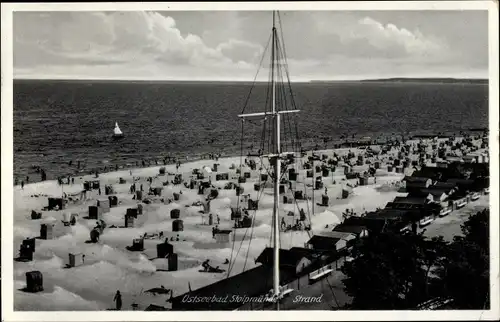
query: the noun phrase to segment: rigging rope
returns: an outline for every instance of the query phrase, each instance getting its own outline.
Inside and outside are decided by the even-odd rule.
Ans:
[[[256,216],[257,210],[253,210],[254,212],[252,219],[252,226],[250,227],[246,227],[246,229],[241,242],[235,256],[235,262],[237,257],[241,249],[244,242],[249,229],[252,228],[251,230],[251,234],[253,234],[253,227],[255,223]],[[233,267],[234,269],[234,261],[233,265],[230,265],[230,267],[228,270],[228,277]],[[257,205],[263,193],[263,189],[257,199]],[[245,260],[245,268],[246,264],[248,255],[248,250],[247,253]],[[249,249],[252,240],[250,236],[249,243]]]
[[[274,139],[276,129],[273,125],[273,119],[266,116],[263,120],[259,155],[260,161],[260,170],[264,170],[270,178],[277,180],[279,186],[290,165],[288,161],[282,162],[280,158],[275,161],[285,165],[281,168],[281,173],[273,173],[271,169],[273,164],[262,159],[265,152],[269,154],[275,153],[274,148],[281,148],[282,152],[288,152],[290,147],[294,157],[299,156],[299,161],[302,166],[304,165],[302,158],[302,145],[300,142],[300,138],[297,119],[296,115],[288,115],[292,113],[285,113],[283,120],[283,127],[280,126],[280,131],[285,139],[278,144]],[[292,90],[287,61],[280,13],[278,11],[278,22],[280,29],[281,42],[274,28],[269,38],[259,65],[260,70],[264,57],[268,49],[270,43],[272,43],[272,52],[269,71],[269,78],[272,79],[276,74],[274,98],[277,110],[284,111],[293,109],[297,109],[296,104]],[[244,263],[243,270],[245,270],[252,241],[256,215],[256,210],[252,218],[252,225],[246,229],[233,261],[233,257],[235,248],[235,237],[236,233],[233,233],[233,240],[231,254],[230,266],[228,270],[228,278],[250,228],[250,237]],[[272,110],[272,90],[273,82],[268,82],[266,93],[265,108],[266,114]],[[259,71],[257,71],[249,93],[245,101],[242,113],[245,111],[254,88]],[[242,175],[241,171],[243,152],[244,126],[242,121],[241,145],[240,154],[240,176]],[[309,204],[309,200],[306,194],[306,201],[309,223],[312,230],[312,225]],[[300,211],[298,202],[295,198],[295,189],[289,188],[294,195],[295,205],[299,211],[300,217]],[[257,202],[261,200],[265,187],[261,187],[261,191],[258,194]],[[313,177],[312,197],[314,202],[314,175]],[[237,210],[240,208],[240,199],[238,197]],[[275,219],[273,215],[273,224],[280,224],[274,221]],[[259,184],[263,183],[259,175]],[[270,244],[273,236],[273,232],[270,236]],[[304,187],[306,192],[306,184],[304,181]],[[287,100],[287,94],[291,96]],[[281,233],[277,238],[281,239]],[[267,151],[265,151],[266,145],[267,140]],[[257,125],[257,124],[250,122],[250,124]],[[278,64],[273,64],[277,60]]]
[[[247,96],[244,106],[242,110],[241,114],[243,114],[246,108],[248,103],[254,87],[255,87],[256,80],[261,67],[262,67],[262,63],[264,59],[266,51],[267,51],[269,44],[271,36],[270,36],[268,40],[265,48],[263,52],[262,57],[259,64],[258,68],[248,95]]]
[[[270,43],[271,35],[270,35],[267,42],[266,46],[263,51],[259,66],[253,80],[252,85],[248,94],[245,101],[241,114],[243,114],[247,106],[256,83],[256,81],[266,53]],[[240,176],[241,174],[241,168],[243,152],[243,148],[244,126],[244,119],[242,119],[242,127],[240,145]],[[235,241],[235,233],[233,229],[233,235],[232,246],[229,265],[231,268],[231,263],[233,256]],[[238,198],[236,210],[237,212],[239,209],[239,202],[240,198]],[[227,276],[229,277],[230,270],[229,268]]]

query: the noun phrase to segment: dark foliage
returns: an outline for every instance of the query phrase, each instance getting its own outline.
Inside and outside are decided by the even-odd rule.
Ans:
[[[446,243],[442,237],[427,239],[421,234],[396,234],[392,232],[384,232],[372,235],[356,245],[353,250],[354,260],[344,265],[342,270],[347,277],[343,282],[347,293],[354,298],[350,309],[370,310],[414,309],[421,303],[433,298],[451,298],[456,309],[485,309],[489,307],[489,245],[488,222],[489,210],[485,210],[470,217],[462,226],[464,236],[456,237],[452,243]]]
[[[489,210],[485,210],[471,216],[462,226],[463,236],[456,236],[447,251],[447,262],[440,270],[438,274],[442,280],[443,286],[443,293],[454,300],[454,306],[458,309],[489,309],[489,303]]]

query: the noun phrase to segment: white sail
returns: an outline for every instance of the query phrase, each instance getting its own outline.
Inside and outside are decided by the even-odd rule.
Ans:
[[[122,135],[122,132],[119,127],[117,123],[118,122],[115,122],[114,135]]]

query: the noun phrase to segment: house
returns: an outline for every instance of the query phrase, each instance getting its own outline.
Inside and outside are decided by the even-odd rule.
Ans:
[[[375,233],[383,231],[400,231],[409,227],[421,217],[421,210],[415,209],[394,209],[386,208],[376,211],[370,212],[364,217],[362,217],[365,226],[369,229],[370,233]]]
[[[343,232],[335,231],[332,230],[331,232],[327,232],[322,235],[324,235],[329,237],[338,238],[345,241],[346,243],[346,247],[350,247],[353,246],[357,237],[355,234],[347,232]]]
[[[433,186],[428,187],[430,188],[423,189],[420,191],[422,195],[427,197],[427,199],[431,200],[434,202],[441,203],[446,201],[450,192],[448,189],[433,188],[435,187]]]
[[[446,156],[446,160],[450,162],[448,163],[464,163],[464,161],[462,157],[450,155],[448,156]]]
[[[424,177],[432,179],[433,182],[440,181],[445,181],[450,178],[463,178],[463,174],[460,168],[464,164],[448,164],[447,168],[436,167],[424,166],[419,170],[412,173],[412,177]]]
[[[231,241],[232,231],[233,230],[219,230],[215,232],[215,238],[218,243],[228,243]]]
[[[463,179],[451,178],[453,179],[448,179],[447,182],[455,184],[459,187],[460,190],[465,191],[475,191],[476,189],[476,182],[473,180],[467,179]]]
[[[333,230],[331,231],[345,232],[353,234],[358,238],[364,237],[368,235],[368,231],[366,227],[359,225],[349,225],[344,223],[338,224],[340,225],[335,226]]]
[[[312,262],[316,257],[309,249],[301,248],[296,248],[288,250],[284,249],[280,249],[279,254],[279,261],[280,267],[285,268],[292,269],[298,274],[305,270]],[[273,267],[274,252],[274,248],[265,248],[263,252],[259,255],[255,262],[258,263],[269,266]]]
[[[308,242],[306,242],[305,247],[311,249],[318,251],[325,252],[334,252],[339,251],[347,247],[347,240],[323,235],[315,235],[310,238]]]
[[[396,197],[393,201],[388,203],[385,208],[390,209],[398,209],[402,210],[409,209],[424,209],[426,204],[427,204],[433,200],[429,200],[428,196],[424,197]]]
[[[479,160],[478,159],[476,156],[472,155],[465,155],[467,156],[463,156],[462,159],[463,159],[465,163],[475,163]]]
[[[432,180],[430,178],[426,177],[409,176],[405,176],[403,180],[406,184],[406,190],[409,191],[413,191],[428,187],[432,184]]]
[[[458,188],[457,184],[452,182],[436,182],[435,184],[428,188],[436,189],[440,189],[446,192],[446,194],[450,195],[452,192]]]

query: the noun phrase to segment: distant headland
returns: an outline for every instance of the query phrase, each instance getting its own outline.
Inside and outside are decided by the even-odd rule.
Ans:
[[[102,83],[159,83],[174,84],[178,83],[187,84],[205,84],[209,83],[222,84],[251,84],[254,82],[247,80],[178,80],[138,79],[134,80],[128,79],[39,79],[15,78],[14,83],[44,82],[61,83],[95,83],[93,84]],[[489,80],[485,79],[448,78],[382,78],[380,79],[343,80],[304,80],[290,81],[293,83],[317,84],[340,83],[430,83],[453,84],[488,84]],[[267,82],[262,80],[258,80],[254,83],[263,83],[267,84]]]
[[[353,80],[349,82],[377,82],[400,83],[445,83],[454,84],[458,83],[473,84],[488,84],[489,80],[488,79],[466,78],[383,78],[379,79],[375,79]],[[312,80],[311,83],[318,83],[341,82],[345,81],[339,81],[317,80]]]

